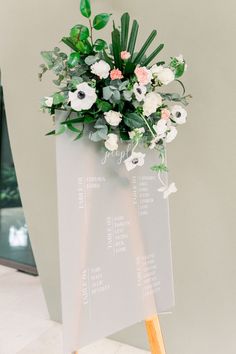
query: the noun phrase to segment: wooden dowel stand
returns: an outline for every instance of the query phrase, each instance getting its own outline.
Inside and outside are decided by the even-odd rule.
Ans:
[[[158,316],[155,316],[151,318],[146,320],[145,323],[148,337],[150,346],[151,354],[166,354],[164,343],[162,335],[159,321]],[[80,352],[76,351],[72,353],[75,354],[80,354],[78,353]]]
[[[145,323],[148,337],[151,351],[151,354],[166,354],[163,338],[161,330],[159,321],[158,316],[155,316],[151,318],[146,320]]]

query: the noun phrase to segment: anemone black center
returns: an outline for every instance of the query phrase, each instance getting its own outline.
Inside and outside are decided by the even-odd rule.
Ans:
[[[138,87],[137,90],[138,93],[141,94],[142,94],[142,92],[141,88]]]
[[[77,96],[79,99],[84,99],[86,95],[85,94],[83,91],[78,91]]]
[[[139,158],[134,158],[133,160],[132,158],[132,163],[135,164],[137,164],[139,160],[137,159]]]
[[[181,117],[181,113],[180,112],[176,112],[176,116],[177,118]]]

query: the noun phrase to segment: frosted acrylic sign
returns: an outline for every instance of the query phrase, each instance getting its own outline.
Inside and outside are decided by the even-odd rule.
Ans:
[[[59,231],[63,326],[64,338],[64,352],[67,354],[88,344],[156,314],[170,311],[174,303],[171,252],[169,229],[168,203],[157,190],[160,186],[157,177],[149,168],[156,162],[156,153],[147,153],[144,166],[127,172],[123,161],[129,152],[129,145],[123,144],[120,150],[114,153],[107,153],[101,145],[91,142],[86,135],[81,140],[75,141],[69,132],[56,137],[58,192]]]

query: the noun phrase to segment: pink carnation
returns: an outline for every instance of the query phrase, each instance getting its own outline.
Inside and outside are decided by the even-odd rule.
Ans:
[[[161,114],[161,118],[166,120],[169,119],[170,115],[170,111],[169,110],[165,108],[166,109],[162,109]]]
[[[152,74],[150,70],[149,70],[145,67],[136,67],[135,72],[135,74],[137,78],[140,85],[146,85],[151,82],[152,76]]]
[[[123,76],[122,72],[118,69],[114,69],[110,72],[110,76],[111,80],[122,79],[123,77]]]
[[[131,56],[131,54],[127,51],[122,51],[121,54],[121,59],[124,60],[128,60]]]

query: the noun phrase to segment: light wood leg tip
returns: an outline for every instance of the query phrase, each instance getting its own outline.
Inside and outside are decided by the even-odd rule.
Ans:
[[[166,354],[164,343],[161,331],[159,320],[157,316],[154,317],[149,319],[148,319],[145,321],[147,332],[148,337],[151,351],[151,354]]]

